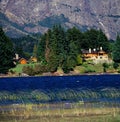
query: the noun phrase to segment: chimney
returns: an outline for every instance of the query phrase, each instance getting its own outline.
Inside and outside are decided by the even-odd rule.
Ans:
[[[100,47],[100,51],[102,51],[102,47]]]
[[[19,55],[17,54],[15,54],[15,59],[18,60],[19,59]]]
[[[95,52],[96,50],[94,47],[93,51]]]
[[[91,48],[89,48],[89,53],[91,53]]]

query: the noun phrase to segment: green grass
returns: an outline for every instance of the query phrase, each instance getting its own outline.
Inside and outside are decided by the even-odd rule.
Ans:
[[[24,66],[33,66],[33,68],[36,64],[40,64],[38,63],[31,63],[27,64],[17,64],[17,66],[15,68],[9,69],[17,73],[22,73],[22,70]]]
[[[80,73],[86,73],[86,71],[94,71],[96,73],[102,73],[103,72],[103,68],[102,64],[98,64],[92,65],[94,64],[88,64],[84,63],[83,65],[79,66],[78,66],[74,69],[76,70]]]
[[[77,74],[92,73],[103,73],[103,65],[101,64],[93,64],[88,62],[84,62],[82,65],[78,66],[75,67],[74,70]],[[41,64],[39,63],[31,63],[27,64],[24,64],[26,65],[20,64],[18,64],[15,68],[9,69],[15,72],[17,74],[22,73],[22,70],[24,66],[33,66],[33,67],[37,64]],[[109,67],[105,70],[109,73],[116,73],[118,70],[120,73],[120,63],[118,68],[115,72],[115,69],[114,69],[112,64],[109,64]],[[58,72],[62,74],[63,74],[63,70],[59,67],[58,68]]]
[[[102,64],[90,64],[86,62],[84,62],[81,66],[77,66],[76,65],[75,70],[81,74],[86,73],[86,72],[89,73],[103,73],[103,68]],[[109,64],[109,67],[105,70],[109,73],[115,73],[118,72],[114,70],[116,69],[114,69],[112,64]],[[120,70],[120,66],[119,65],[118,70]]]

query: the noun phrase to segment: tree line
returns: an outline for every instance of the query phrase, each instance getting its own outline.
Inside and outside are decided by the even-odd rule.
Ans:
[[[14,61],[15,54],[12,41],[6,36],[2,28],[0,26],[0,74],[3,73],[4,73],[4,74],[8,72],[9,69],[15,66]]]
[[[39,39],[38,43],[33,43],[35,44],[33,50],[33,56],[37,57],[40,63],[39,66],[35,66],[34,70],[34,74],[32,68],[28,68],[31,75],[46,72],[53,72],[57,71],[58,67],[62,68],[65,73],[67,73],[73,70],[75,66],[83,64],[82,63],[82,54],[81,49],[87,49],[91,48],[92,49],[96,48],[103,47],[103,50],[107,52],[112,54],[112,59],[113,57],[114,62],[120,63],[120,36],[117,36],[116,40],[112,43],[108,40],[104,33],[100,30],[91,29],[85,32],[81,32],[78,28],[74,27],[67,30],[60,26],[60,25],[56,25],[51,29],[50,29],[45,33],[38,37]],[[1,27],[0,28],[0,73],[6,73],[10,70],[9,69],[15,66],[14,63],[14,59],[16,51],[18,47],[13,44],[12,40],[8,37],[6,35]],[[26,70],[25,68],[22,70]]]
[[[74,67],[81,64],[81,49],[87,49],[92,48],[92,49],[96,48],[103,47],[103,50],[109,53],[110,51],[110,43],[104,33],[100,30],[91,29],[85,32],[81,32],[80,30],[75,27],[74,27],[70,29],[66,30],[62,27],[60,25],[56,25],[51,29],[49,29],[46,33],[42,35],[38,43],[37,49],[33,51],[36,52],[36,56],[38,57],[39,61],[46,63],[50,67],[50,71],[54,72],[55,71],[56,71],[58,67],[61,67],[65,73],[67,73],[72,70],[74,69]]]
[[[27,35],[22,37],[16,38],[11,38],[11,39],[13,43],[14,48],[16,53],[19,54],[20,57],[25,57],[23,58],[29,59],[31,56],[33,52],[33,48],[35,44],[36,46],[36,42],[37,44],[39,37],[40,39],[41,34],[34,34],[30,35]]]

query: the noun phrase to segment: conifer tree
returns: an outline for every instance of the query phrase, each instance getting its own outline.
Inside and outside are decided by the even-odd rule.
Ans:
[[[48,30],[47,35],[46,33],[45,46],[45,58],[48,63],[50,59],[50,47],[51,35],[51,30]]]
[[[87,31],[84,33],[84,38],[81,46],[82,46],[83,49],[88,48],[86,49],[90,48],[94,49],[94,48],[98,49],[97,48],[103,47],[103,50],[107,52],[109,52],[110,48],[109,50],[109,42],[106,36],[102,31],[103,30],[99,30],[91,29]]]
[[[114,46],[113,55],[113,60],[116,62],[120,63],[120,36],[117,36],[117,38]]]
[[[7,73],[9,69],[15,66],[14,63],[14,58],[15,56],[12,42],[10,40],[5,34],[2,28],[0,28],[0,73]]]
[[[45,61],[45,51],[46,41],[45,43],[46,38],[46,34],[42,35],[38,43],[37,48],[37,57],[39,61]]]
[[[37,46],[38,45],[34,44],[33,51],[33,56],[36,57],[37,55]]]

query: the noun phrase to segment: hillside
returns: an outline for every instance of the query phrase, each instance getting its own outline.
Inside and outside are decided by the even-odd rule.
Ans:
[[[76,1],[70,0],[65,0],[67,1],[61,0],[21,0],[0,0],[0,23],[4,28],[4,29],[9,36],[15,37],[32,33],[43,33],[48,30],[47,29],[52,27],[53,24],[58,23],[59,23],[65,27],[68,28],[75,26],[79,28],[83,31],[88,29],[91,28],[99,29],[100,28],[104,31],[109,39],[115,39],[117,33],[120,33],[120,5],[120,1],[118,0],[99,0],[101,1],[95,0],[74,0]]]

